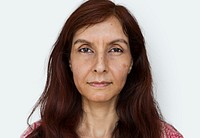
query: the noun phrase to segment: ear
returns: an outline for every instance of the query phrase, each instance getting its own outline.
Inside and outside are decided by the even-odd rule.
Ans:
[[[71,70],[71,59],[69,59],[69,66]]]
[[[128,74],[131,72],[133,64],[133,60],[131,60],[131,65],[130,65]]]

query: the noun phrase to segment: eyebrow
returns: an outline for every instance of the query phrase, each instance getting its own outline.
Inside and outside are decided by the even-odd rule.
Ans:
[[[128,42],[126,40],[122,39],[117,39],[115,40],[114,40],[108,43],[110,45],[118,42],[126,44],[128,46],[129,46]],[[80,39],[76,40],[73,44],[74,45],[78,43],[83,43],[90,44],[91,46],[92,43],[84,39]]]
[[[92,43],[84,39],[80,39],[76,40],[73,44],[74,45],[78,43],[85,43],[90,44]]]
[[[118,42],[126,44],[128,46],[129,46],[128,42],[126,40],[122,39],[117,39],[112,41],[108,44],[113,44]]]
[[[85,43],[91,45],[92,43],[84,39],[79,39],[75,41],[74,44],[74,45],[78,43]]]

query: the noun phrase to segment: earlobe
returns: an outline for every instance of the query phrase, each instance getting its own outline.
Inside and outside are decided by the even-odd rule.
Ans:
[[[132,59],[131,63],[128,74],[131,72],[133,64],[133,60]]]
[[[69,66],[71,70],[71,60],[69,60]]]

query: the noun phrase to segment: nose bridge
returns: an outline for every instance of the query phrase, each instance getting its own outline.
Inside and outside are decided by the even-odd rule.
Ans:
[[[106,70],[107,66],[107,62],[106,55],[102,50],[100,53],[99,51],[96,55],[95,67],[94,68],[95,72],[105,72],[107,69]]]

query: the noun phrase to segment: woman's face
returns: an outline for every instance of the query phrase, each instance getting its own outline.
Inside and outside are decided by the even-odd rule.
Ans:
[[[76,32],[73,38],[72,48],[70,58],[70,66],[73,73],[73,77],[75,84],[83,99],[86,100],[96,102],[107,102],[111,100],[115,101],[118,95],[122,89],[126,81],[127,75],[131,69],[132,59],[128,39],[124,33],[121,25],[117,18],[111,17],[103,22],[87,27],[82,28]]]

